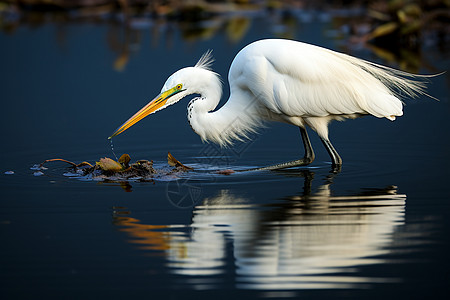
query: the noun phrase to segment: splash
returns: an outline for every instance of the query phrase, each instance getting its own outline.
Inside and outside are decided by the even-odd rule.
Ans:
[[[76,177],[84,180],[107,181],[144,181],[156,179],[162,179],[166,180],[170,178],[176,178],[182,174],[192,170],[194,168],[186,166],[174,158],[169,151],[168,156],[168,165],[171,167],[159,168],[154,168],[153,161],[145,160],[141,160],[131,163],[131,157],[127,154],[123,154],[119,159],[115,160],[105,157],[100,159],[94,163],[84,162],[78,164],[61,158],[49,159],[39,164],[34,165],[31,169],[41,173],[40,176],[45,174],[41,171],[49,169],[43,166],[51,162],[61,162],[69,164],[71,170],[62,174],[67,177]]]

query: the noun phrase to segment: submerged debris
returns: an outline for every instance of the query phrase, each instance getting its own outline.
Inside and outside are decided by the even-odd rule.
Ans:
[[[97,162],[96,163],[95,167],[97,167],[106,172],[121,172],[124,170],[125,166],[124,166],[118,162],[115,161],[109,158],[104,157],[106,158],[102,158]]]
[[[84,162],[77,164],[67,160],[58,158],[46,160],[36,167],[36,169],[45,169],[44,164],[58,161],[70,164],[76,174],[69,174],[66,176],[91,176],[95,178],[116,180],[141,179],[143,180],[152,179],[154,175],[161,172],[153,167],[153,161],[143,160],[139,160],[130,164],[131,158],[128,154],[124,154],[116,161],[108,157],[100,158],[94,165],[88,162]],[[173,157],[169,151],[168,153],[168,164],[173,167],[173,169],[165,170],[164,175],[168,175],[181,172],[186,172],[194,169],[184,165]]]
[[[168,153],[168,163],[169,165],[178,169],[186,171],[193,170],[193,168],[184,165],[180,162],[174,157],[173,156],[169,151]]]

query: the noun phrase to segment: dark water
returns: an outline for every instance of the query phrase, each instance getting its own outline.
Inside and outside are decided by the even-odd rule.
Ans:
[[[131,31],[123,31],[120,26],[85,24],[58,26],[51,23],[35,28],[23,26],[8,34],[0,33],[0,73],[2,108],[0,231],[0,291],[6,299],[65,298],[127,298],[134,297],[158,299],[209,298],[295,298],[326,299],[339,297],[356,299],[379,298],[434,298],[448,292],[449,276],[450,206],[448,176],[450,164],[448,73],[433,79],[428,91],[440,102],[425,97],[406,101],[405,115],[394,122],[369,117],[330,125],[331,137],[344,161],[342,173],[331,175],[328,156],[317,137],[311,137],[317,158],[311,167],[288,171],[233,174],[228,176],[197,172],[153,182],[114,183],[80,180],[64,176],[66,165],[55,163],[41,174],[29,168],[45,159],[59,157],[78,162],[86,160],[93,162],[104,156],[113,157],[107,137],[119,125],[159,92],[167,76],[179,68],[194,64],[205,50],[214,49],[216,71],[225,78],[232,58],[245,45],[257,39],[276,36],[276,31],[265,20],[256,18],[248,27],[248,32],[239,40],[232,39],[225,29],[195,40],[184,37],[177,28],[155,27],[144,22]],[[130,154],[133,159],[153,159],[158,167],[164,166],[168,149],[183,163],[203,168],[214,166],[239,168],[265,165],[302,156],[299,131],[289,125],[273,124],[250,142],[225,151],[202,143],[189,127],[185,118],[186,101],[143,121],[114,140],[115,152]],[[339,50],[343,44],[332,38],[330,21],[325,18],[299,24],[293,38]],[[421,53],[422,74],[448,70],[448,55],[430,45]],[[364,48],[355,48],[350,54],[393,66],[397,64],[381,60]]]

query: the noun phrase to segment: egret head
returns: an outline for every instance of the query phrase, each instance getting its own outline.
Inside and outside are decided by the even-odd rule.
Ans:
[[[189,94],[203,94],[207,92],[210,85],[211,87],[211,79],[219,82],[221,92],[220,80],[216,73],[212,72],[209,68],[213,60],[209,51],[202,56],[197,64],[193,67],[187,67],[179,70],[172,74],[166,81],[161,90],[161,93],[152,100],[134,115],[121,125],[109,138],[109,139],[120,134],[147,116],[155,112],[163,109],[171,105],[176,103]]]

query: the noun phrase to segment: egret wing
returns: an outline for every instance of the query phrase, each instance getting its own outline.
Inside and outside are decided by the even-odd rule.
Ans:
[[[273,113],[288,116],[313,117],[322,117],[330,115],[371,114],[377,117],[385,117],[389,118],[402,115],[402,103],[395,95],[387,82],[393,79],[393,85],[398,85],[400,90],[407,88],[417,88],[411,82],[396,75],[392,69],[385,69],[359,59],[323,48],[298,42],[286,40],[262,40],[249,45],[238,54],[230,70],[230,85],[233,81],[242,89],[249,89],[258,100]]]

